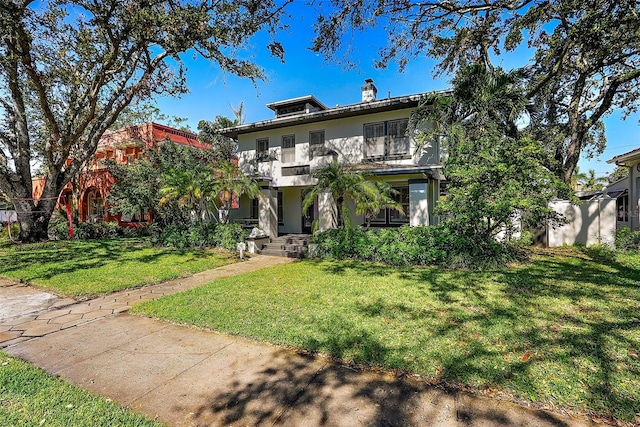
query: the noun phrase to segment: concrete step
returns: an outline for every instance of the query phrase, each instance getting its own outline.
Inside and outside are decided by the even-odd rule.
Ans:
[[[303,254],[299,252],[295,251],[291,251],[271,249],[264,249],[261,251],[261,255],[273,256],[293,258],[302,258]]]
[[[289,251],[305,251],[307,247],[306,245],[299,245],[283,243],[268,243],[263,245],[262,249],[284,250]]]

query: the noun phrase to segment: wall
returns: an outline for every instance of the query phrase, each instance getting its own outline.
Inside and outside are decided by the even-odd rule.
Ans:
[[[309,186],[315,184],[308,175],[281,177],[281,167],[309,165],[312,170],[317,167],[334,159],[331,155],[316,157],[309,161],[309,132],[325,130],[325,147],[327,151],[334,151],[337,155],[337,161],[344,163],[359,163],[364,157],[364,145],[363,134],[364,124],[405,118],[409,118],[413,109],[409,108],[395,111],[378,113],[300,125],[240,135],[238,139],[239,149],[239,164],[244,173],[251,174],[257,171],[259,175],[273,178],[272,185],[276,187],[291,186]],[[295,135],[295,162],[282,163],[278,160],[263,162],[255,162],[256,139],[269,138],[269,151],[273,153],[276,159],[281,159],[281,147],[282,135]],[[393,165],[432,164],[438,163],[438,148],[436,144],[425,148],[423,152],[413,154],[416,146],[411,142],[410,151],[412,155],[410,159],[394,160],[385,160],[384,163]]]
[[[568,201],[556,201],[551,203],[550,207],[560,214],[564,215],[569,223],[556,228],[547,226],[547,246],[554,247],[565,245],[572,245],[577,243],[584,244],[588,246],[599,243],[613,246],[617,219],[616,200],[609,198],[583,202],[577,205],[573,205]]]

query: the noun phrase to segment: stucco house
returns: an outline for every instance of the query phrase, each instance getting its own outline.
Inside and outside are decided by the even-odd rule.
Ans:
[[[377,88],[368,78],[360,89],[361,101],[350,105],[329,107],[311,95],[266,104],[274,112],[275,117],[222,130],[221,134],[237,139],[239,166],[243,172],[256,178],[261,185],[263,197],[252,200],[242,197],[237,208],[230,213],[233,220],[249,225],[259,225],[271,238],[281,234],[310,233],[315,220],[320,231],[331,226],[331,212],[336,208],[329,194],[321,195],[305,213],[302,209],[302,202],[308,189],[317,182],[312,175],[313,170],[334,161],[367,169],[373,179],[386,180],[398,191],[397,200],[404,207],[405,217],[392,210],[381,211],[372,226],[427,225],[435,223],[433,209],[440,192],[440,183],[442,178],[439,141],[432,141],[417,153],[415,142],[407,133],[409,119],[424,94],[377,98]],[[363,223],[363,217],[354,214],[353,201],[347,200],[354,224]]]
[[[81,222],[88,222],[97,223],[105,221],[116,221],[122,226],[133,226],[137,224],[150,222],[153,220],[150,213],[143,212],[130,216],[110,213],[106,201],[108,195],[115,180],[108,170],[106,164],[106,160],[112,160],[120,164],[129,164],[144,155],[144,150],[156,147],[160,142],[169,141],[177,144],[201,148],[206,148],[210,146],[197,140],[197,134],[153,122],[149,122],[112,131],[106,131],[99,143],[97,150],[93,158],[74,181],[67,184],[61,193],[58,201],[59,205],[65,205],[71,201],[78,210],[78,217]],[[35,178],[33,184],[34,199],[40,196],[44,182],[41,178]]]
[[[618,218],[618,225],[628,225],[632,230],[640,229],[640,223],[639,212],[640,210],[640,147],[628,152],[614,157],[606,162],[629,168],[629,174],[627,178],[613,184],[607,188],[610,196],[617,198]],[[615,190],[615,195],[610,194]]]

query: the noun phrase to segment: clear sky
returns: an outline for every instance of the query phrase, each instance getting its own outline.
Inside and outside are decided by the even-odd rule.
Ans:
[[[250,57],[266,71],[267,79],[256,83],[221,72],[217,67],[202,59],[194,59],[188,55],[184,57],[188,67],[187,77],[190,93],[180,98],[161,98],[157,100],[160,110],[166,115],[188,118],[187,124],[195,130],[200,119],[212,120],[216,115],[233,116],[231,107],[244,103],[246,123],[272,118],[274,113],[264,105],[270,102],[312,94],[328,106],[345,105],[359,102],[361,95],[360,88],[364,83],[364,78],[372,78],[378,90],[378,98],[426,92],[434,90],[445,89],[449,86],[447,78],[434,79],[433,72],[435,61],[425,57],[415,58],[401,74],[394,64],[386,69],[375,69],[373,65],[377,50],[385,41],[384,31],[380,30],[366,34],[354,34],[350,39],[352,50],[350,58],[358,63],[356,68],[348,69],[335,62],[326,62],[323,57],[309,50],[312,41],[314,17],[311,9],[303,7],[297,1],[289,11],[292,16],[287,22],[291,26],[275,38],[282,43],[285,50],[285,63],[270,57],[265,47],[268,39],[265,35],[257,36],[252,42],[252,49],[243,55]],[[640,147],[640,114],[634,114],[624,120],[617,111],[605,119],[608,144],[604,154],[594,159],[582,159],[579,165],[582,172],[593,168],[599,176],[604,176],[614,168],[605,162],[614,156]],[[528,55],[525,51],[500,58],[496,63],[506,68],[521,65]]]

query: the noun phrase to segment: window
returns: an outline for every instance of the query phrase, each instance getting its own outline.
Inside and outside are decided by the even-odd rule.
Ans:
[[[310,173],[310,166],[308,165],[304,165],[302,166],[282,167],[281,170],[281,174],[283,177],[286,176],[292,176],[309,175]]]
[[[409,153],[409,138],[406,136],[408,123],[408,119],[401,119],[403,120],[388,121],[388,155],[392,157],[394,156],[405,155]]]
[[[629,197],[628,193],[618,197],[616,200],[618,215],[617,220],[621,222],[628,222],[629,218]]]
[[[269,156],[269,139],[267,138],[263,138],[261,139],[257,139],[256,142],[256,154],[258,161],[267,161]]]
[[[325,134],[324,130],[320,131],[311,131],[309,135],[309,160],[311,160],[315,157],[321,156],[325,154],[325,146],[324,148],[325,141]]]
[[[404,215],[394,209],[388,208],[381,210],[378,215],[371,220],[372,224],[383,226],[393,224],[398,225],[408,223],[409,219],[409,186],[398,186],[392,188],[397,192],[391,196],[395,201],[399,203],[404,211]]]
[[[405,214],[404,216],[398,211],[393,209],[389,209],[389,214],[390,222],[395,223],[407,223],[409,216],[409,186],[403,186],[393,188],[398,192],[393,195],[394,200],[400,204]]]
[[[365,157],[372,159],[402,158],[410,155],[409,139],[406,135],[408,124],[408,119],[401,119],[389,121],[364,124]]]
[[[283,135],[282,138],[281,152],[282,150],[281,159],[282,162],[287,163],[295,162],[295,135]]]
[[[278,190],[277,195],[277,213],[278,225],[284,225],[284,209],[283,196],[283,192]]]
[[[366,157],[384,157],[385,149],[384,124],[383,122],[379,123],[365,124],[364,130],[365,142],[365,152]]]
[[[259,217],[259,199],[257,198],[253,198],[252,200],[251,198],[250,217],[252,219],[258,219]]]

